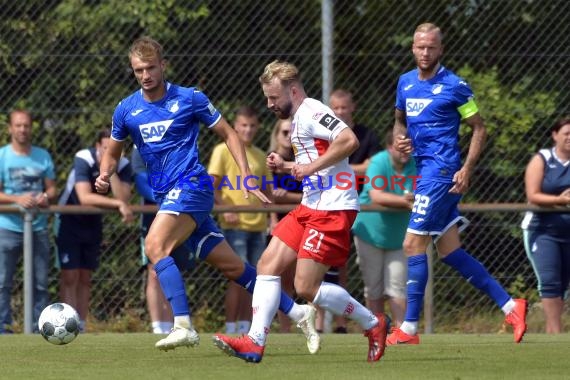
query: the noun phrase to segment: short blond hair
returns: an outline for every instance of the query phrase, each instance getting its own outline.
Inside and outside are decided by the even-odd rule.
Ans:
[[[428,23],[423,23],[417,26],[415,30],[414,34],[419,33],[424,33],[437,32],[440,40],[442,40],[443,36],[440,28],[436,25],[432,23],[426,22]]]
[[[138,38],[134,41],[129,50],[129,58],[134,56],[144,61],[150,61],[157,57],[161,61],[163,58],[163,49],[162,45],[152,38],[147,36]]]
[[[294,83],[301,83],[301,79],[300,74],[298,68],[293,64],[288,62],[276,60],[266,65],[266,66],[262,74],[259,78],[260,84],[269,84],[274,78],[278,78],[282,84],[287,85]]]

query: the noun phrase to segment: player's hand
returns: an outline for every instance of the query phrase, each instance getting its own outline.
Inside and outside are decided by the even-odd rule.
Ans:
[[[266,165],[270,170],[274,171],[278,170],[282,170],[284,165],[284,161],[282,157],[278,154],[274,152],[270,152],[266,159]]]
[[[123,223],[129,224],[134,221],[134,215],[130,207],[127,203],[121,202],[121,204],[119,207],[119,211],[121,214]]]
[[[262,192],[256,182],[255,178],[252,177],[250,173],[245,173],[247,174],[242,174],[242,178],[247,178],[247,179],[242,189],[245,199],[249,199],[249,195],[250,193],[254,195],[264,204],[268,204],[272,203],[270,199]]]
[[[238,224],[239,220],[239,217],[237,213],[231,212],[224,212],[223,215],[224,221],[228,224],[235,225],[233,224]]]
[[[296,180],[301,181],[306,177],[308,177],[313,174],[313,171],[309,164],[294,164],[291,170],[291,174]]]
[[[110,174],[106,172],[102,172],[97,178],[95,182],[95,188],[98,193],[104,194],[108,193],[108,192],[110,188],[110,179],[111,175]]]
[[[411,139],[403,135],[398,135],[395,140],[394,142],[394,146],[396,150],[402,153],[408,154],[412,153],[413,149],[411,141]]]
[[[461,194],[465,193],[469,187],[470,171],[464,167],[458,171],[454,174],[453,181],[454,185],[452,187],[449,191],[450,193]]]

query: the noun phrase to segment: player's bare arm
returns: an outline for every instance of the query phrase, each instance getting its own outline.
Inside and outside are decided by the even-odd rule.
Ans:
[[[302,180],[304,177],[309,176],[346,158],[358,148],[359,142],[357,138],[351,129],[346,128],[340,132],[330,145],[325,153],[314,161],[309,164],[294,164],[291,170],[291,174],[298,180]]]
[[[277,170],[281,171],[290,172],[295,162],[289,161],[285,161],[278,153],[272,152],[268,154],[266,160],[266,164],[269,169],[273,171]]]
[[[239,168],[243,179],[244,178],[251,177],[251,173],[249,167],[244,147],[236,133],[223,117],[220,120],[212,129],[219,137],[223,139]],[[264,203],[272,203],[257,186],[254,182],[254,178],[250,178],[242,189],[245,198],[249,198],[249,193],[253,194]]]
[[[103,155],[101,159],[100,168],[100,174],[97,178],[95,182],[95,188],[98,193],[108,193],[110,186],[110,180],[111,176],[115,173],[118,162],[121,156],[123,150],[124,142],[115,140],[111,138],[109,142],[108,146]]]
[[[453,179],[454,185],[450,190],[451,193],[456,193],[460,194],[466,192],[469,186],[469,181],[473,170],[481,154],[485,144],[487,133],[482,119],[479,113],[476,114],[465,119],[465,121],[472,129],[472,136],[467,157],[461,169],[457,172],[455,174]]]
[[[411,153],[413,149],[412,147],[411,140],[407,135],[406,117],[405,112],[396,108],[395,111],[395,120],[393,129],[394,141],[394,145],[395,149],[403,153]]]

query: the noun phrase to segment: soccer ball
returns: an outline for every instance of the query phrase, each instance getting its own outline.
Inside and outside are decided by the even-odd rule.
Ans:
[[[49,342],[56,345],[61,345],[68,344],[76,338],[79,332],[79,325],[80,319],[78,314],[74,308],[67,304],[63,303],[55,303],[46,307],[42,312],[39,318],[38,325],[41,335]]]

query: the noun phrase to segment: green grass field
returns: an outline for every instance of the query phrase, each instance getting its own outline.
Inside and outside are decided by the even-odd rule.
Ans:
[[[557,335],[528,334],[521,345],[513,344],[511,334],[466,335],[444,334],[422,335],[422,345],[389,347],[381,360],[375,364],[366,363],[367,339],[357,334],[340,335],[330,334],[323,336],[322,349],[316,356],[308,354],[301,334],[270,334],[263,361],[258,364],[250,364],[224,354],[212,345],[211,334],[202,333],[200,346],[196,348],[181,348],[167,352],[160,352],[153,347],[157,337],[150,334],[83,334],[67,346],[53,346],[37,335],[0,336],[0,379],[76,379],[80,380],[99,379],[143,380],[148,379],[288,379],[401,379],[405,380],[420,379],[570,379],[570,334]]]

